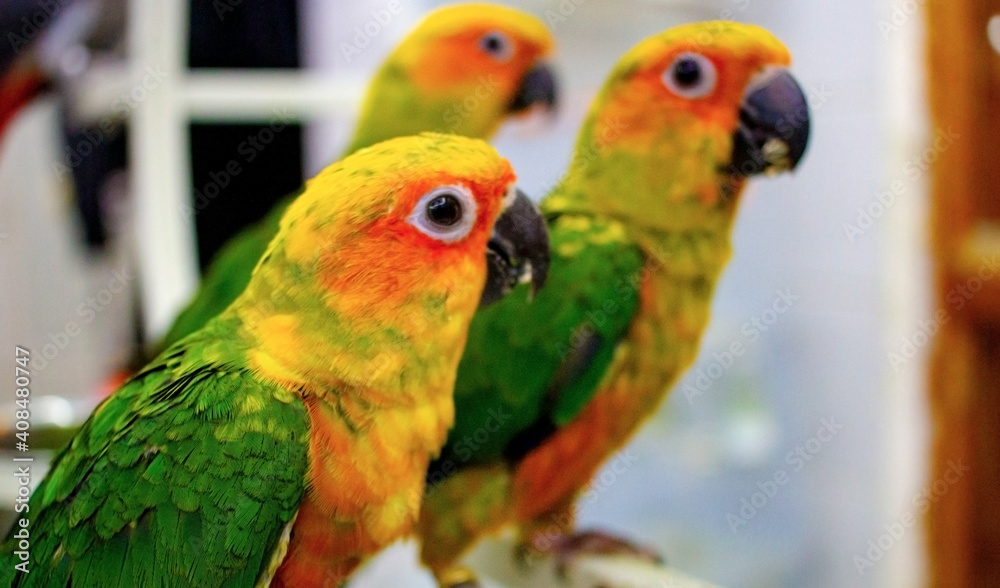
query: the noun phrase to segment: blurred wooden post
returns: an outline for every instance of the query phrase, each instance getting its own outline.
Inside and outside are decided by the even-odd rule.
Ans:
[[[952,143],[933,146],[932,213],[931,229],[935,260],[936,311],[947,317],[937,336],[931,362],[930,387],[934,438],[931,476],[925,487],[931,503],[927,522],[932,586],[958,587],[1000,586],[1000,267],[1000,139],[1000,58],[988,44],[987,25],[991,16],[1000,12],[1000,0],[927,0],[929,93],[935,136],[952,136]]]

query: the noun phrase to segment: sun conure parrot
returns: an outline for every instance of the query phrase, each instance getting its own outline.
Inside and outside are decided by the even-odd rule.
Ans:
[[[538,104],[553,108],[556,98],[555,78],[543,60],[554,46],[550,32],[540,20],[520,11],[505,7],[480,4],[462,4],[441,8],[427,15],[387,58],[370,83],[355,133],[344,155],[384,139],[428,131],[435,131],[489,139],[505,119]],[[251,271],[275,232],[282,212],[294,195],[280,201],[266,218],[237,234],[214,257],[193,300],[179,315],[159,345],[160,350],[198,328],[221,311],[245,288]]]
[[[423,560],[445,584],[451,581],[454,561],[481,536],[512,524],[519,530],[522,547],[560,555],[559,546],[609,547],[594,537],[573,536],[573,502],[604,461],[627,442],[693,360],[708,322],[713,291],[731,252],[730,234],[748,176],[792,170],[804,154],[809,132],[807,100],[787,69],[791,54],[779,40],[761,27],[727,22],[708,22],[672,28],[638,43],[618,62],[592,105],[579,134],[570,170],[540,205],[549,222],[553,255],[547,287],[531,303],[516,293],[475,316],[456,382],[456,421],[441,456],[428,471],[428,488],[419,523]]]
[[[68,446],[55,457],[51,469],[20,514],[28,527],[16,522],[0,552],[0,585],[55,587],[336,587],[368,556],[410,531],[418,511],[429,459],[438,453],[453,419],[452,387],[470,321],[481,299],[495,298],[487,289],[507,281],[487,281],[487,269],[518,273],[501,262],[511,253],[523,257],[521,269],[539,285],[544,279],[548,250],[544,220],[528,199],[513,188],[514,174],[508,162],[482,140],[436,134],[395,139],[364,149],[321,172],[289,208],[245,291],[225,311],[163,353],[99,405]],[[503,253],[485,263],[488,240]]]

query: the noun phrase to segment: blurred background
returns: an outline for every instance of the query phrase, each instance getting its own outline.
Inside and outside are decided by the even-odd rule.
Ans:
[[[673,567],[719,585],[735,587],[1000,586],[1000,403],[1000,285],[986,277],[998,248],[1000,168],[997,146],[1000,58],[990,46],[989,30],[1000,45],[1000,25],[986,25],[1000,3],[965,0],[523,0],[506,2],[541,17],[555,33],[563,102],[556,118],[532,116],[505,126],[493,144],[516,166],[524,190],[542,196],[566,168],[577,128],[594,94],[616,60],[638,40],[675,24],[719,18],[762,24],[789,45],[813,115],[812,143],[796,174],[752,180],[736,225],[733,257],[719,288],[699,360],[612,468],[597,476],[579,515],[583,523],[624,533],[659,549]],[[145,0],[2,0],[0,63],[0,349],[32,349],[32,441],[59,444],[58,428],[84,419],[140,345],[160,334],[194,287],[200,270],[227,236],[264,213],[271,201],[241,201],[240,188],[265,185],[278,199],[336,158],[346,145],[367,78],[412,25],[438,1],[398,0],[399,14],[369,27],[386,0],[352,2],[204,0],[185,7]],[[370,565],[355,586],[432,586],[405,545]],[[177,211],[211,190],[215,204],[192,218]],[[220,175],[234,158],[244,162],[249,137],[255,160],[224,181]],[[14,375],[9,360],[0,369],[6,391]],[[12,408],[0,412],[2,430],[13,427]],[[2,498],[8,512],[15,486],[5,483]],[[737,341],[747,349],[741,357],[726,354]]]

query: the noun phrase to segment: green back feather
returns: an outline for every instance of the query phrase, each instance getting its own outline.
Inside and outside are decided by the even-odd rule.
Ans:
[[[297,510],[303,492],[307,466],[308,421],[303,405],[289,392],[265,383],[238,366],[240,358],[207,360],[231,355],[221,340],[231,339],[231,326],[219,320],[160,357],[105,401],[54,461],[50,471],[29,502],[31,573],[14,572],[14,543],[10,534],[0,551],[3,586],[91,586],[252,586],[269,562],[281,532]]]
[[[556,426],[568,423],[591,398],[612,358],[615,346],[624,337],[637,310],[638,296],[635,283],[643,268],[643,257],[638,248],[628,242],[619,224],[577,215],[564,215],[550,221],[552,268],[546,286],[529,301],[526,287],[520,287],[498,303],[478,312],[472,323],[456,383],[456,421],[440,459],[432,469],[486,462],[500,458],[513,440],[541,419],[550,421]],[[572,368],[573,373],[556,376],[570,362],[590,332],[599,334],[599,343],[582,365]]]
[[[724,194],[726,177],[718,171],[731,150],[730,131],[708,127],[692,112],[671,113],[671,124],[644,120],[655,108],[644,110],[621,109],[621,117],[604,117],[604,104],[629,90],[629,78],[634,66],[626,62],[610,76],[582,126],[568,173],[540,205],[553,218],[549,228],[553,256],[547,284],[531,303],[519,292],[478,313],[473,322],[456,383],[456,423],[436,468],[445,473],[452,466],[493,461],[504,456],[514,461],[575,417],[597,391],[618,347],[639,312],[637,280],[647,268],[675,281],[674,296],[695,294],[699,332],[681,335],[661,324],[660,330],[668,340],[674,336],[683,352],[663,381],[666,387],[692,358],[694,346],[704,326],[712,288],[729,255],[729,235],[738,200]],[[643,149],[635,148],[627,132],[654,127]],[[505,422],[500,430],[495,430],[499,409]],[[671,309],[667,315],[684,315],[687,309]],[[432,468],[429,479],[440,478]]]

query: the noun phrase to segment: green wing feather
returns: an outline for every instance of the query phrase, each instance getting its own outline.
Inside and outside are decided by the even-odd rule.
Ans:
[[[628,241],[620,224],[574,215],[563,215],[550,220],[550,237],[553,258],[547,283],[530,302],[523,286],[492,306],[479,311],[473,321],[456,382],[456,421],[440,459],[432,467],[446,472],[456,466],[492,461],[509,455],[514,445],[541,441],[531,438],[533,431],[544,437],[545,429],[568,423],[595,393],[617,345],[625,335],[638,309],[637,285],[645,260],[637,246]]]
[[[212,325],[159,358],[98,407],[71,442],[54,460],[51,470],[29,501],[31,548],[30,573],[14,572],[14,544],[11,532],[0,551],[4,586],[121,586],[252,586],[266,568],[282,531],[298,509],[306,478],[308,421],[305,410],[292,393],[278,390],[228,361],[213,337]]]

